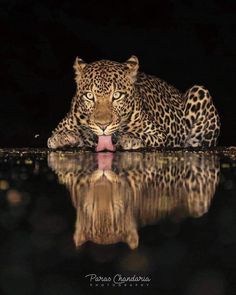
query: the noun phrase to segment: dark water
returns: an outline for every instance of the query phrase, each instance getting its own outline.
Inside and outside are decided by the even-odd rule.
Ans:
[[[123,293],[150,294],[177,294],[206,295],[236,294],[236,214],[236,149],[199,152],[176,151],[172,152],[154,152],[96,153],[83,151],[51,152],[44,150],[0,150],[0,294],[119,294]]]

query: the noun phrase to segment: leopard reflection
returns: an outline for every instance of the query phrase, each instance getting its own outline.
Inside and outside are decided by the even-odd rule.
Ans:
[[[141,153],[137,152],[127,153],[100,153],[96,154],[83,152],[79,153],[63,153],[51,152],[48,157],[48,164],[57,175],[60,183],[65,185],[70,193],[73,204],[77,211],[77,217],[75,227],[74,240],[77,247],[89,240],[99,244],[111,244],[119,242],[126,242],[132,250],[137,248],[139,242],[138,227],[155,223],[160,219],[172,215],[177,220],[181,220],[185,217],[199,217],[208,211],[212,199],[214,195],[219,178],[219,161],[218,156],[212,153],[204,154],[186,152],[168,153]]]

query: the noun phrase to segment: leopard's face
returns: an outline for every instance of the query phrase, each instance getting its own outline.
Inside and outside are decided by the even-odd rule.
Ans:
[[[117,131],[126,121],[132,112],[134,101],[133,97],[134,85],[138,68],[138,59],[133,56],[125,63],[120,63],[104,60],[96,62],[90,64],[86,64],[81,60],[77,58],[74,66],[76,73],[77,92],[75,105],[74,106],[74,112],[81,125],[88,127],[97,135],[110,135]]]

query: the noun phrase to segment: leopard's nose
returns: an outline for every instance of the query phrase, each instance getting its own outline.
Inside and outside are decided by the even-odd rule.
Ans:
[[[97,123],[98,126],[104,131],[107,127],[109,124],[105,124]]]

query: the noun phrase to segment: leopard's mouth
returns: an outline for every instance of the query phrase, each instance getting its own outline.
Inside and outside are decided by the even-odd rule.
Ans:
[[[98,131],[91,128],[97,140],[97,144],[96,148],[95,148],[97,152],[104,151],[115,151],[116,149],[115,145],[117,142],[118,133],[117,130],[109,130],[109,133],[107,129],[107,128],[103,130],[101,127],[98,133]]]

